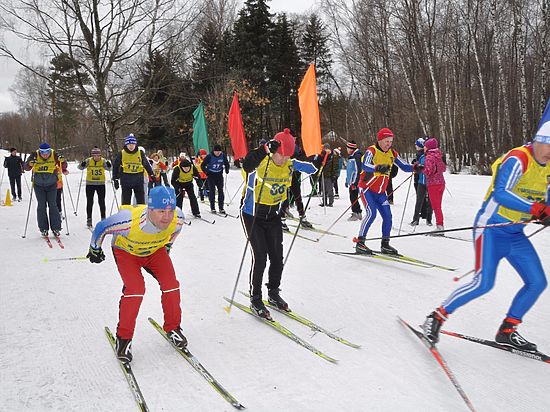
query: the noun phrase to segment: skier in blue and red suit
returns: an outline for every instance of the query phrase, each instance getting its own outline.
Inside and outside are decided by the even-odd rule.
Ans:
[[[421,170],[423,166],[417,163],[413,165],[406,163],[392,147],[394,136],[393,132],[387,128],[381,128],[377,134],[377,143],[368,147],[362,159],[361,174],[359,181],[360,196],[366,211],[365,216],[362,221],[356,245],[356,253],[365,254],[372,254],[371,250],[365,245],[365,239],[369,229],[379,211],[383,219],[382,232],[381,253],[398,255],[397,250],[388,244],[392,225],[392,214],[386,191],[390,176],[391,167],[394,163],[405,172],[410,173],[417,169]]]
[[[495,161],[492,167],[493,179],[480,210],[475,218],[474,227],[498,224],[506,224],[502,226],[474,229],[475,267],[475,277],[471,282],[457,289],[444,301],[442,305],[428,316],[423,326],[424,334],[433,344],[438,342],[440,327],[449,315],[462,306],[490,291],[494,285],[497,267],[501,259],[506,258],[522,278],[524,285],[516,295],[496,335],[496,342],[528,351],[537,351],[536,345],[522,337],[516,330],[525,315],[532,307],[547,285],[547,280],[540,260],[533,246],[524,233],[525,223],[513,223],[537,220],[544,225],[550,225],[550,208],[547,204],[549,198],[550,178],[550,102],[541,126],[532,143],[513,149]]]

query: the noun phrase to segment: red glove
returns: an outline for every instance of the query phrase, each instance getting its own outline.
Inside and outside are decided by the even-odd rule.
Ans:
[[[352,184],[350,187],[351,190],[356,190],[357,189],[356,185]]]
[[[531,207],[530,213],[532,214],[534,218],[538,219],[542,224],[546,226],[550,225],[550,207],[544,203],[542,202],[535,202]]]

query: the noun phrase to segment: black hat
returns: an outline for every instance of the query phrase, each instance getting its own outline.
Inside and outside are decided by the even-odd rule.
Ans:
[[[217,144],[215,146],[214,144],[213,151],[222,151],[222,149],[221,145]]]
[[[13,147],[9,149],[9,152],[12,152],[17,150],[17,149]]]
[[[191,167],[191,162],[190,164],[189,160],[185,159],[186,160],[181,161],[180,165],[182,168],[186,168]]]

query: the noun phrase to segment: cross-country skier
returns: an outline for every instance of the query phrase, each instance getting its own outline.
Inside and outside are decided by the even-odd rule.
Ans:
[[[185,159],[180,161],[178,165],[174,167],[171,179],[171,183],[176,192],[177,200],[177,207],[182,208],[183,198],[186,193],[189,198],[191,208],[193,216],[197,218],[201,218],[198,202],[194,191],[193,180],[199,178],[198,170],[189,160]]]
[[[522,278],[524,285],[516,295],[496,335],[496,342],[529,351],[536,351],[536,345],[522,337],[516,330],[525,315],[534,304],[547,285],[546,277],[540,260],[533,246],[524,233],[525,224],[512,222],[524,222],[536,218],[544,225],[550,225],[550,209],[548,205],[550,166],[550,112],[549,117],[536,134],[532,143],[511,150],[496,160],[492,166],[493,174],[492,181],[481,208],[476,215],[474,226],[512,223],[504,226],[474,229],[475,267],[475,277],[471,282],[457,289],[434,311],[426,319],[423,325],[424,335],[434,344],[438,342],[440,329],[443,323],[455,310],[490,291],[494,285],[497,265],[505,257]]]
[[[92,226],[92,213],[94,201],[94,193],[97,193],[99,207],[102,221],[106,217],[105,194],[106,194],[105,177],[105,170],[111,170],[112,165],[110,161],[102,157],[101,149],[94,147],[91,151],[91,157],[84,160],[78,165],[78,169],[81,170],[87,169],[86,176],[86,195],[87,203],[86,207],[87,217],[87,226],[91,228]]]
[[[176,205],[176,197],[174,189],[166,186],[159,186],[150,190],[147,204],[134,207],[128,205],[122,206],[120,211],[97,224],[92,234],[87,258],[94,263],[100,263],[106,259],[101,246],[106,235],[113,235],[111,244],[116,264],[124,285],[119,305],[119,321],[116,334],[116,346],[117,356],[123,363],[132,361],[131,346],[136,320],[145,291],[145,284],[141,270],[142,268],[153,276],[159,283],[162,294],[161,301],[164,317],[164,329],[174,344],[183,350],[187,345],[187,340],[180,327],[181,318],[180,295],[179,285],[169,253],[171,247],[181,230],[184,218],[183,212]]]
[[[267,284],[269,302],[281,309],[289,311],[289,305],[280,297],[279,289],[283,268],[283,237],[280,204],[287,198],[288,188],[291,184],[292,175],[295,170],[310,174],[314,173],[318,170],[312,163],[300,161],[296,159],[290,159],[295,150],[294,138],[290,133],[289,128],[276,134],[272,140],[252,151],[245,157],[242,163],[243,170],[247,173],[245,194],[242,200],[241,216],[246,235],[250,242],[253,258],[253,266],[250,273],[250,290],[251,302],[250,307],[254,313],[261,317],[270,319],[270,314],[262,301],[262,279],[268,256],[270,261],[269,273],[269,280]]]
[[[137,204],[145,204],[145,198],[144,175],[145,171],[150,177],[154,175],[152,168],[144,152],[137,145],[137,140],[133,134],[130,134],[126,137],[122,151],[118,154],[113,163],[113,185],[117,191],[120,185],[122,187],[121,202],[122,206],[131,204],[132,196],[133,191]]]
[[[48,231],[51,227],[54,236],[59,236],[61,231],[61,218],[56,203],[58,175],[57,163],[60,162],[63,171],[67,171],[67,163],[61,154],[60,156],[52,149],[48,143],[42,143],[37,151],[29,156],[25,167],[26,171],[33,170],[33,186],[37,201],[37,218],[39,230],[43,236],[48,236]]]
[[[348,161],[346,171],[346,181],[345,186],[349,188],[349,193],[352,213],[348,220],[351,221],[362,220],[362,210],[359,201],[359,190],[358,186],[361,170],[361,164],[362,154],[355,141],[352,140],[346,144],[348,156]]]
[[[394,136],[393,132],[387,128],[381,128],[377,134],[377,143],[367,148],[363,157],[361,175],[359,183],[360,197],[366,210],[365,217],[361,223],[358,240],[356,244],[356,252],[362,254],[372,254],[371,250],[365,245],[365,239],[371,225],[379,211],[383,219],[382,230],[381,253],[398,255],[397,250],[388,244],[392,225],[392,217],[390,205],[387,198],[386,190],[392,165],[395,164],[404,171],[409,173],[422,168],[416,165],[407,164],[392,147]]]
[[[220,214],[225,214],[224,205],[224,184],[223,171],[228,175],[230,166],[226,155],[222,151],[221,145],[216,144],[213,148],[212,152],[205,157],[201,165],[201,169],[206,173],[209,193],[208,192],[209,197],[211,212],[216,214],[215,203],[215,195],[217,189],[218,195],[218,206]]]

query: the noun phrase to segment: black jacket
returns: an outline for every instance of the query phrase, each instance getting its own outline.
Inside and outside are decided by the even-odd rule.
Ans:
[[[8,176],[11,177],[17,177],[22,175],[23,171],[23,162],[21,157],[17,155],[14,156],[12,155],[5,157],[4,164],[4,169],[5,167],[8,171]]]
[[[126,186],[131,187],[136,186],[140,184],[144,184],[144,175],[141,173],[126,173],[122,172],[122,151],[118,153],[118,154],[113,163],[113,173],[112,180],[120,179],[121,186]],[[145,153],[142,150],[141,154],[142,164],[144,168],[147,172],[150,177],[154,176],[154,173]],[[121,150],[125,150],[128,153],[133,153],[137,152],[138,148],[136,147],[133,152],[128,151],[126,147]]]

